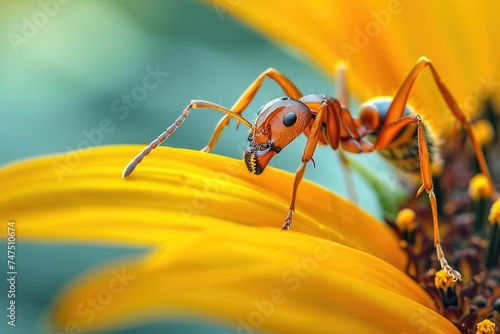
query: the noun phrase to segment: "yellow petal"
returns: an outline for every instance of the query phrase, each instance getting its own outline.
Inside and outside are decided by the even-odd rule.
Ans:
[[[139,166],[132,176],[124,180],[121,176],[122,169],[142,147],[136,146],[109,146],[44,158],[10,166],[0,171],[0,181],[3,190],[0,194],[0,220],[16,219],[19,235],[34,240],[85,241],[142,244],[182,242],[177,234],[190,235],[195,231],[202,234],[209,230],[232,234],[236,224],[270,229],[278,232],[288,211],[293,181],[291,174],[270,168],[260,176],[249,174],[242,161],[196,151],[167,148],[159,148]],[[292,230],[335,241],[370,253],[400,268],[404,268],[405,258],[393,233],[385,226],[353,204],[310,182],[304,181],[299,188]]]
[[[293,179],[291,174],[270,168],[260,177],[246,172],[242,161],[196,151],[161,148],[144,161],[128,180],[121,179],[122,168],[142,148],[137,146],[110,146],[23,162],[0,170],[0,181],[4,187],[0,197],[0,220],[16,220],[17,234],[25,240],[48,241],[81,241],[148,245],[159,250],[144,259],[111,264],[89,276],[83,276],[62,294],[53,318],[58,328],[106,329],[123,326],[132,321],[146,321],[154,317],[194,316],[236,327],[263,320],[254,325],[264,330],[279,332],[297,332],[311,327],[311,332],[352,331],[390,331],[423,328],[430,332],[454,332],[453,325],[436,313],[432,299],[402,271],[406,261],[394,236],[386,227],[352,204],[318,186],[306,181],[300,186],[293,232],[287,233],[279,230],[288,207]],[[256,310],[270,315],[254,314]]]
[[[375,257],[331,241],[293,233],[284,234],[271,230],[254,229],[240,226],[239,231],[229,236],[210,231],[200,234],[184,247],[173,247],[168,243],[158,252],[147,258],[132,262],[116,262],[81,279],[63,294],[55,310],[53,321],[59,328],[70,324],[83,330],[103,330],[156,319],[165,320],[188,316],[220,323],[246,333],[254,330],[278,333],[393,333],[399,332],[458,333],[457,329],[447,320],[433,311],[433,301],[415,282],[400,271]]]
[[[366,0],[353,2],[320,0],[305,2],[289,2],[281,0],[264,0],[242,1],[216,0],[217,4],[262,33],[302,51],[328,74],[335,77],[335,64],[342,59],[348,62],[348,71],[349,88],[355,97],[363,100],[380,95],[393,95],[419,57],[424,56],[432,60],[441,76],[467,115],[476,115],[481,106],[481,102],[489,96],[493,96],[500,100],[498,61],[500,57],[500,28],[495,17],[500,10],[500,3],[496,1],[485,1],[478,3],[427,0],[413,1]],[[441,134],[450,133],[451,114],[447,109],[430,75],[426,73],[416,84],[410,96],[418,111],[433,123]]]

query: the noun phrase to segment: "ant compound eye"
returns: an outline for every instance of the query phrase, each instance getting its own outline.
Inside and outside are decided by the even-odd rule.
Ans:
[[[288,112],[290,113],[285,114],[283,118],[283,123],[286,127],[290,127],[294,125],[295,124],[297,119],[297,115],[293,112]]]

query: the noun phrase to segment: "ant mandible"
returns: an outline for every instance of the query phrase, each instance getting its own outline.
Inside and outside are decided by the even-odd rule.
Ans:
[[[247,126],[250,130],[244,155],[244,159],[247,169],[252,173],[258,175],[262,173],[272,158],[303,132],[308,138],[303,154],[301,163],[296,172],[294,182],[290,207],[282,228],[286,230],[290,229],[295,205],[297,190],[305,172],[307,162],[311,160],[317,145],[328,145],[335,150],[341,145],[343,150],[354,153],[363,153],[378,151],[404,172],[421,175],[423,183],[417,192],[416,198],[425,190],[429,197],[433,220],[434,243],[440,265],[454,281],[461,279],[461,275],[448,264],[440,243],[436,198],[434,194],[430,165],[438,159],[437,144],[428,131],[420,115],[416,114],[407,102],[410,91],[417,77],[426,67],[430,69],[433,79],[443,98],[454,116],[458,120],[469,135],[482,172],[487,178],[493,190],[493,184],[480,145],[475,136],[470,123],[441,79],[432,63],[426,57],[420,57],[394,97],[376,97],[362,104],[360,108],[360,119],[353,119],[347,107],[345,68],[339,65],[338,74],[338,98],[325,95],[303,95],[291,81],[278,71],[271,68],[263,72],[245,91],[231,109],[204,100],[193,100],[184,110],[177,120],[137,155],[123,171],[123,178],[127,177],[149,153],[168,138],[187,118],[192,108],[207,108],[226,113],[218,123],[208,144],[202,151],[209,152],[214,148],[220,134],[233,118]],[[266,77],[273,79],[283,89],[285,96],[271,101],[261,107],[254,125],[245,119],[241,114],[251,102]]]

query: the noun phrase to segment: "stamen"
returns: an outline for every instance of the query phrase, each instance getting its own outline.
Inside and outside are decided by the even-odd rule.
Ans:
[[[493,141],[494,137],[494,130],[492,125],[488,120],[484,119],[478,119],[473,125],[473,129],[477,138],[479,142],[482,147],[487,146]]]
[[[398,213],[396,220],[396,224],[401,228],[410,229],[414,229],[416,224],[415,223],[416,214],[415,213],[412,209],[406,208],[405,208]]]
[[[490,199],[494,192],[494,190],[491,185],[487,177],[480,173],[477,174],[470,180],[469,185],[468,192],[473,201],[472,202],[472,206],[475,217],[473,228],[474,232],[478,232],[482,230],[484,225],[490,204]]]
[[[447,271],[443,269],[439,271],[435,274],[434,282],[435,286],[438,291],[444,310],[451,306],[458,306],[458,300],[455,287],[456,281],[446,272]]]
[[[488,319],[485,319],[477,324],[477,327],[476,334],[495,334],[496,330],[496,324]]]
[[[492,205],[488,219],[491,224],[500,224],[500,200],[498,200]]]
[[[490,213],[488,219],[491,224],[488,233],[489,245],[486,258],[486,268],[491,269],[497,268],[499,264],[500,252],[500,200],[497,200],[491,208]]]
[[[396,218],[395,222],[398,227],[401,234],[401,239],[405,241],[408,245],[415,245],[415,231],[418,225],[415,221],[416,215],[412,209],[406,208],[399,212]]]
[[[490,198],[493,194],[494,190],[491,185],[488,181],[487,177],[480,173],[474,176],[470,181],[469,186],[469,191],[468,189],[469,194],[474,201],[478,201],[481,199]]]

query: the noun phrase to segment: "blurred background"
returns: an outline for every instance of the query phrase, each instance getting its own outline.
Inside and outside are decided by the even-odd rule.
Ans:
[[[191,99],[204,99],[230,107],[257,76],[267,68],[273,67],[285,74],[305,93],[335,94],[333,80],[296,53],[268,40],[242,24],[213,4],[191,0],[177,1],[82,1],[43,0],[26,2],[1,1],[0,24],[0,102],[0,166],[48,154],[60,153],[100,145],[133,144],[146,145],[175,120]],[[83,245],[53,245],[32,243],[18,235],[17,260],[18,264],[17,327],[7,326],[4,314],[0,323],[0,333],[56,333],[48,328],[47,315],[58,291],[75,277],[95,266],[119,257],[142,254],[145,250]],[[194,110],[181,128],[164,145],[187,148],[200,149],[206,145],[221,114],[211,110]],[[338,153],[321,147],[315,154],[316,168],[308,168],[306,177],[346,197],[347,191],[340,167]],[[166,319],[165,322],[120,331],[115,333],[220,333],[231,330],[187,319]],[[248,131],[243,127],[236,131],[233,123],[225,132],[214,153],[241,159]],[[294,172],[299,165],[305,140],[303,136],[273,160],[272,166]],[[382,213],[374,193],[361,177],[354,173],[355,188],[362,207],[381,219]],[[244,115],[252,122],[260,105],[283,94],[274,82],[266,82]],[[3,278],[0,284],[1,308],[5,311],[6,282]],[[104,119],[110,125],[108,133],[97,136],[93,130],[99,129]],[[381,163],[376,155],[359,157],[365,163]]]

